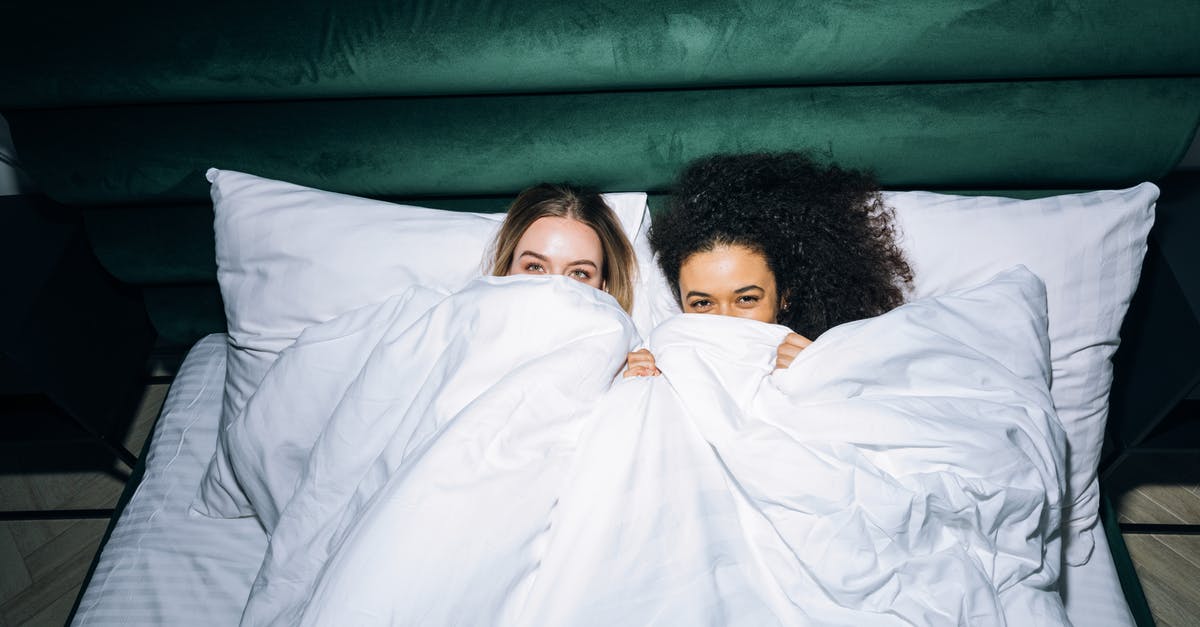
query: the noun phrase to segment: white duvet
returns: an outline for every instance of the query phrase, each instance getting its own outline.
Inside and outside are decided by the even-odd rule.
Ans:
[[[562,278],[485,278],[442,301],[414,291],[311,329],[279,360],[245,409],[231,455],[234,468],[273,537],[243,617],[243,624],[418,625],[1031,625],[1068,623],[1056,589],[1065,443],[1047,389],[1049,376],[1044,294],[1036,276],[1016,268],[975,289],[906,305],[886,315],[834,328],[804,350],[788,370],[771,370],[784,327],[718,316],[681,315],[659,326],[648,341],[663,376],[613,381],[638,338],[628,319],[609,296]]]

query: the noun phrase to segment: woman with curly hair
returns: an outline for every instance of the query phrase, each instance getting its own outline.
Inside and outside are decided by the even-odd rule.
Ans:
[[[651,245],[684,313],[703,313],[735,316],[784,325],[793,330],[778,348],[776,368],[786,368],[812,339],[835,325],[884,313],[902,303],[913,274],[896,242],[892,212],[884,203],[878,186],[870,174],[833,165],[821,165],[801,152],[709,156],[692,163],[680,176],[665,212],[655,217],[650,234]],[[658,375],[652,355],[644,349],[630,354],[625,376]]]

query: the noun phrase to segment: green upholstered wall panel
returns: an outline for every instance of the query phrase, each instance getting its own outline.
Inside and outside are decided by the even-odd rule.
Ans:
[[[215,246],[211,203],[157,207],[115,208],[83,212],[85,228],[96,256],[110,273],[123,282],[138,284],[160,284],[216,281]]]
[[[142,291],[147,313],[158,334],[160,344],[187,347],[206,334],[226,331],[224,308],[216,282],[203,284],[160,286],[147,286]]]
[[[871,3],[839,1],[730,2],[726,0],[604,0],[582,3],[536,0],[513,2],[450,0],[397,2],[380,0],[335,4],[317,0],[279,0],[247,3],[213,0],[202,3],[134,3],[30,2],[5,9],[6,33],[0,40],[1,107],[51,107],[109,103],[279,99],[631,89],[712,86],[1200,74],[1199,5],[1195,0],[1150,0],[1142,2],[1071,2],[1036,0],[949,0]]]
[[[382,99],[8,111],[15,144],[32,177],[49,196],[68,204],[172,203],[203,200],[208,192],[202,171],[213,165],[348,193],[383,196],[504,194],[539,180],[575,180],[613,191],[663,189],[687,160],[716,151],[808,149],[848,166],[872,168],[886,187],[1089,187],[1118,185],[1163,176],[1185,152],[1200,115],[1200,78],[1137,79],[843,86],[448,98]]]

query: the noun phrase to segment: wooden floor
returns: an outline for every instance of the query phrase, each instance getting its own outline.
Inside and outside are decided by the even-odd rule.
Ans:
[[[1134,457],[1120,466],[1105,487],[1114,497],[1121,523],[1200,524],[1200,453],[1159,453]],[[1124,538],[1157,624],[1166,627],[1194,627],[1200,625],[1200,535],[1149,535],[1125,534]],[[1188,477],[1183,484],[1168,484],[1160,477]]]
[[[0,522],[0,627],[24,625],[62,625],[66,620],[108,522],[105,518],[76,520]],[[1200,626],[1200,536],[1128,535],[1124,536],[1158,625],[1166,627]],[[1197,456],[1157,456],[1134,461],[1109,487],[1123,522],[1200,524],[1200,484],[1168,485],[1139,481],[1139,464],[1160,474],[1165,464],[1187,471],[1171,476],[1195,476]],[[129,471],[117,465],[112,473],[98,472],[0,476],[0,510],[114,507],[122,488],[121,476]],[[148,385],[126,446],[136,452],[151,429],[169,385],[165,384]]]
[[[0,522],[0,627],[27,625],[61,626],[65,623],[109,521],[93,518],[72,520]],[[44,473],[20,475],[0,475],[0,510],[97,509],[115,507],[130,469],[117,462],[111,472]],[[157,384],[146,387],[125,447],[136,453],[151,430],[169,385]]]

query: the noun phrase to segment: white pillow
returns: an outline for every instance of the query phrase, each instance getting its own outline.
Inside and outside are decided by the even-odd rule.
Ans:
[[[486,250],[505,215],[448,211],[402,205],[318,190],[238,172],[213,168],[207,171],[213,203],[218,280],[225,307],[229,339],[228,362],[222,418],[222,433],[241,410],[279,354],[306,328],[365,305],[378,302],[417,285],[450,294],[484,272]],[[648,294],[664,291],[666,283],[650,254],[646,235],[649,219],[645,193],[619,193],[602,195],[618,217],[640,260],[633,319],[643,337],[664,315]],[[224,448],[219,447],[207,474],[196,509],[208,515],[230,517],[250,514],[249,505],[227,469]]]
[[[1068,438],[1068,510],[1064,513],[1067,562],[1073,565],[1085,563],[1092,552],[1092,529],[1097,522],[1099,494],[1097,470],[1104,433],[1112,375],[1111,358],[1118,345],[1120,327],[1138,282],[1159,189],[1151,183],[1145,183],[1129,189],[1055,196],[1033,200],[948,195],[922,192],[885,192],[885,201],[895,209],[902,244],[914,271],[914,298],[933,296],[981,282],[1010,266],[1023,264],[1044,281],[1047,292],[1054,404]]]
[[[1111,357],[1119,342],[1118,331],[1138,281],[1159,190],[1154,185],[1147,183],[1125,190],[1092,192],[1028,200],[915,192],[886,192],[885,201],[895,209],[902,245],[915,271],[913,299],[973,286],[1014,265],[1025,265],[1045,282],[1048,297],[1054,402],[1069,440],[1069,511],[1065,512],[1067,559],[1071,564],[1085,563],[1092,549],[1091,531],[1098,519],[1097,470],[1111,384]],[[503,215],[458,213],[404,206],[325,192],[229,171],[209,170],[216,220],[219,277],[229,325],[230,345],[225,417],[243,404],[276,356],[306,327],[362,305],[377,302],[414,284],[452,292],[481,272],[481,254]],[[634,243],[641,272],[635,295],[634,321],[644,338],[657,322],[679,310],[645,238],[649,223],[644,194],[605,195]],[[227,513],[209,509],[211,515],[240,515],[238,507],[226,507]]]

